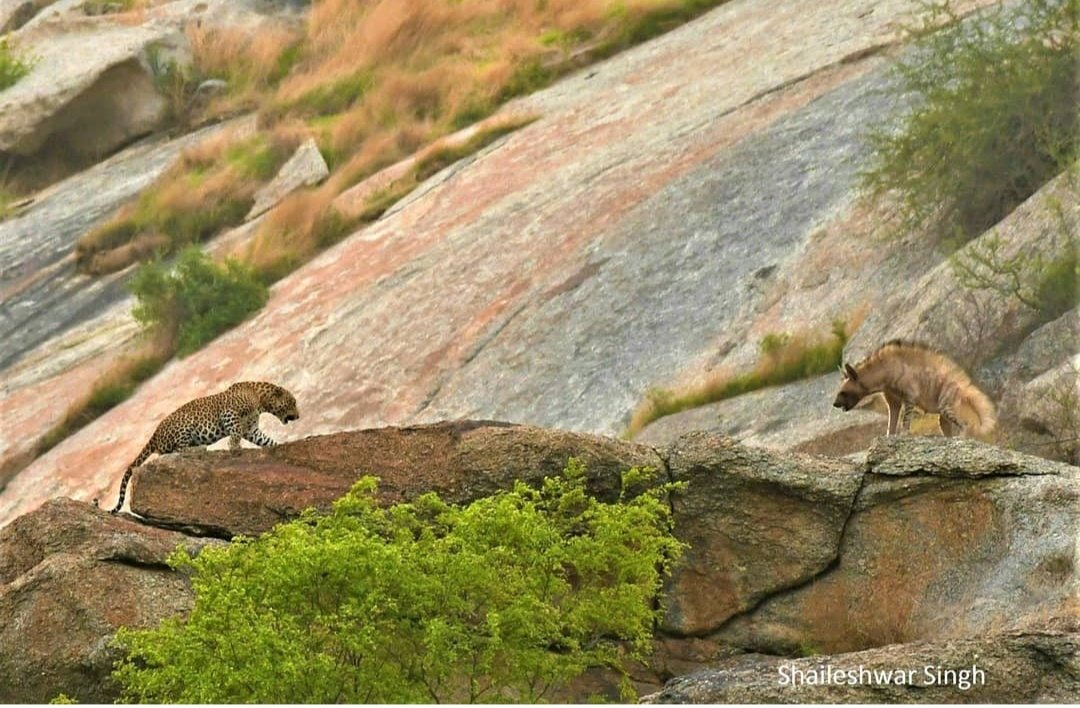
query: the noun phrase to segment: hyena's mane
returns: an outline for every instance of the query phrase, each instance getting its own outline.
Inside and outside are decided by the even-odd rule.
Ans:
[[[970,384],[970,380],[966,372],[956,362],[936,348],[923,342],[901,339],[892,339],[881,345],[855,367],[858,372],[902,362],[930,369],[943,377]]]

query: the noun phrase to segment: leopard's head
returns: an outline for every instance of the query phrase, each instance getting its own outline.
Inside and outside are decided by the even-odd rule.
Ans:
[[[261,383],[261,398],[264,410],[278,418],[282,423],[287,424],[300,418],[295,397],[285,388],[269,383]]]

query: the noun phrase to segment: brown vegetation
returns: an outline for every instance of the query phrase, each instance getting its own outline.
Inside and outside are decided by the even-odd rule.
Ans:
[[[648,391],[645,398],[634,410],[624,437],[632,438],[650,423],[662,417],[730,398],[762,388],[779,385],[835,370],[841,364],[844,345],[865,318],[865,309],[860,309],[847,321],[837,320],[828,336],[811,331],[794,334],[767,334],[760,342],[761,356],[753,369],[747,372],[735,373],[725,370],[710,372],[698,380],[674,389],[653,388]]]
[[[408,0],[327,0],[313,5],[303,33],[284,25],[254,32],[240,28],[206,28],[193,25],[186,31],[194,54],[190,69],[161,60],[154,72],[182,122],[198,123],[242,110],[259,109],[262,131],[255,141],[229,147],[222,138],[189,153],[138,200],[79,241],[76,252],[80,270],[93,274],[108,273],[187,243],[204,240],[242,219],[256,189],[274,175],[245,168],[245,160],[220,159],[233,151],[272,149],[274,169],[288,157],[276,148],[299,143],[298,135],[314,135],[333,173],[327,184],[289,198],[271,214],[247,253],[269,280],[278,278],[339,237],[352,224],[327,208],[337,194],[439,139],[487,116],[508,99],[536,90],[591,57],[601,57],[662,32],[725,0],[482,0],[466,3],[421,3]],[[359,220],[371,220],[435,169],[430,162],[382,191]],[[209,77],[226,80],[228,92],[200,103],[193,87]],[[468,153],[457,150],[434,157],[458,159]]]

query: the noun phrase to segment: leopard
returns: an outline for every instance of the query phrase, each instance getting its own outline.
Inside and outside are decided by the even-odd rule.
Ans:
[[[149,441],[126,470],[122,479],[118,501],[110,513],[117,514],[123,506],[127,487],[134,471],[154,453],[162,455],[190,448],[204,448],[228,436],[230,451],[237,452],[241,446],[241,439],[245,439],[260,447],[272,447],[277,443],[258,428],[260,413],[269,412],[285,425],[300,418],[295,396],[286,389],[273,383],[244,381],[232,384],[224,391],[189,401],[168,415],[156,428]]]

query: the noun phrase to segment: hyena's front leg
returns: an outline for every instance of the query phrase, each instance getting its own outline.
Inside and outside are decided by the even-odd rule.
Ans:
[[[889,422],[887,432],[887,436],[896,436],[902,403],[901,399],[893,393],[886,391],[884,395],[889,411]]]
[[[910,434],[911,425],[915,407],[914,405],[907,402],[901,404],[900,423],[900,430],[905,434]]]

